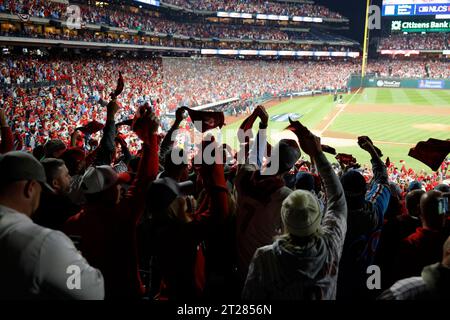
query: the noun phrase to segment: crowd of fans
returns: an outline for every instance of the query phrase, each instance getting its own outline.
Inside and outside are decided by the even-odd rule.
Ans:
[[[395,164],[384,157],[369,137],[358,137],[358,146],[370,155],[371,164],[361,165],[340,159],[330,164],[319,138],[298,122],[290,123],[296,139],[283,139],[273,146],[267,142],[268,114],[264,107],[252,104],[254,98],[287,96],[308,90],[345,90],[349,75],[360,72],[360,63],[346,60],[249,60],[196,57],[186,58],[136,58],[102,55],[96,57],[66,52],[64,56],[10,55],[2,54],[0,65],[0,299],[86,299],[183,301],[350,300],[371,300],[448,299],[450,295],[450,212],[447,205],[450,194],[449,158],[445,159],[437,170],[431,173],[409,169],[404,161]],[[167,2],[194,9],[334,16],[320,6],[262,1],[212,1],[168,0]],[[442,61],[392,60],[369,61],[368,72],[384,76],[450,78],[449,64]],[[60,18],[62,5],[47,1],[0,1],[1,10]],[[249,115],[236,133],[239,141],[238,151],[220,143],[220,129],[224,123],[224,113]],[[216,112],[201,112],[190,108],[231,98],[237,101],[216,108]],[[370,288],[368,271],[375,264],[382,271],[381,282]],[[197,122],[203,125],[200,141],[189,141]],[[89,19],[105,19],[108,10],[98,9]],[[435,158],[442,149],[427,153],[421,156]],[[234,34],[212,28],[209,32]]]
[[[286,93],[300,92],[310,90],[339,89],[345,89],[349,75],[358,70],[359,66],[351,62],[312,62],[280,61],[276,62],[222,59],[166,59],[163,66],[165,78],[163,87],[169,88],[168,94],[163,99],[168,105],[172,109],[178,105],[201,105],[211,102],[219,101],[235,97],[244,100],[269,94],[273,96],[277,96]]]
[[[174,48],[209,49],[263,50],[270,50],[309,51],[329,51],[352,52],[357,52],[360,48],[347,46],[333,45],[326,45],[299,43],[247,42],[233,41],[233,39],[226,41],[208,41],[180,38],[154,37],[123,34],[119,36],[104,32],[94,32],[86,30],[79,30],[76,32],[52,32],[50,31],[42,33],[31,29],[26,29],[19,31],[10,30],[0,32],[0,36],[11,37],[21,37],[71,41],[93,42],[119,44],[140,45],[154,46]],[[305,33],[303,40],[318,40],[310,35]]]
[[[284,41],[312,39],[312,35],[308,36],[308,33],[296,32],[286,32],[272,28],[251,26],[218,25],[207,23],[188,23],[173,21],[160,17],[154,15],[142,9],[138,11],[132,11],[114,6],[102,7],[81,5],[81,21],[90,24],[100,24],[115,27],[173,35],[181,35],[191,37],[214,38],[228,38],[258,40],[265,40]],[[50,18],[60,20],[66,20],[69,16],[66,10],[68,5],[47,1],[18,1],[10,0],[0,4],[0,12],[21,13],[28,13],[32,16]]]
[[[437,61],[418,59],[400,59],[396,60],[388,59],[380,59],[372,61],[368,64],[367,72],[377,74],[382,77],[416,78],[425,78],[448,79],[450,76],[450,66],[447,62],[436,60]]]
[[[144,60],[129,58],[89,58],[78,56],[67,58],[33,58],[29,56],[3,57],[0,63],[0,87],[4,90],[0,102],[8,109],[8,114],[15,123],[20,124],[14,127],[15,133],[25,148],[33,148],[47,139],[57,136],[69,144],[74,127],[85,125],[89,120],[102,119],[106,113],[101,99],[107,99],[108,91],[115,81],[115,76],[104,78],[105,74],[116,75],[115,70],[121,70],[128,84],[126,91],[119,100],[123,107],[119,113],[119,120],[127,120],[133,113],[135,108],[146,101],[153,105],[159,115],[170,113],[180,106],[196,107],[233,98],[237,98],[241,106],[254,99],[265,96],[287,96],[300,92],[312,90],[327,91],[346,90],[349,74],[360,72],[359,63],[340,61],[283,61],[243,60],[212,58],[152,58]],[[416,77],[425,77],[424,63],[410,61],[382,60],[369,63],[368,72],[374,72],[381,76]],[[449,78],[450,69],[444,61],[427,62],[432,78]],[[134,136],[125,130],[125,135],[133,153],[139,147]],[[231,114],[235,114],[243,108],[228,105]],[[170,121],[163,116],[162,126],[167,130]]]
[[[217,0],[167,0],[162,2],[189,9],[204,11],[222,11],[231,12],[252,13],[271,14],[295,16],[331,18],[341,19],[344,17],[338,13],[332,11],[325,7],[316,4],[296,3],[282,3],[273,1],[261,0],[227,0],[223,1]]]
[[[117,78],[112,77],[105,77],[105,74],[117,75],[117,67],[122,71],[129,84],[123,95],[128,100],[119,113],[119,118],[125,120],[134,113],[134,109],[141,101],[150,101],[150,97],[156,98],[162,95],[162,82],[161,61],[157,59],[149,59],[144,61],[136,59],[120,60],[87,59],[83,58],[44,60],[25,58],[16,60],[4,59],[1,63],[1,69],[0,82],[4,88],[13,85],[10,89],[4,89],[1,100],[11,119],[17,124],[13,127],[18,140],[25,148],[32,148],[52,135],[56,136],[68,143],[76,126],[82,126],[89,121],[104,117],[106,111],[100,99],[108,96],[107,88],[112,87]],[[133,151],[137,148],[135,141],[128,140]]]
[[[381,39],[379,45],[379,50],[448,50],[450,47],[450,38],[448,37],[448,33],[436,33],[432,34],[392,34],[388,37]]]
[[[0,150],[0,258],[0,299],[144,299],[178,301],[220,301],[242,299],[246,301],[285,300],[372,300],[446,299],[449,295],[450,245],[449,210],[442,203],[450,198],[448,159],[434,175],[417,174],[380,158],[380,152],[368,137],[358,137],[358,145],[371,156],[371,166],[362,169],[342,161],[332,165],[326,158],[319,138],[298,122],[291,125],[297,139],[284,139],[269,149],[266,133],[270,120],[264,107],[258,106],[239,129],[248,130],[259,120],[259,130],[255,137],[238,134],[241,151],[221,146],[205,132],[192,159],[188,150],[179,147],[174,135],[186,119],[183,108],[177,109],[174,122],[163,139],[157,134],[161,117],[145,105],[136,109],[129,126],[141,143],[136,155],[132,156],[118,129],[118,113],[124,111],[116,99],[122,92],[115,90],[99,121],[105,122],[98,145],[88,149],[84,144],[66,144],[56,136],[33,147],[32,154],[21,151],[13,132],[15,127],[24,125],[4,105],[0,110],[1,139]],[[212,128],[223,125],[219,115],[189,110],[189,116]],[[369,286],[367,270],[375,263],[383,272],[382,283],[376,283],[374,291]]]
[[[74,126],[82,126],[90,119],[103,118],[105,110],[100,101],[109,94],[105,90],[113,85],[114,77],[104,78],[105,74],[115,74],[114,70],[120,69],[129,84],[125,93],[126,101],[118,100],[125,105],[119,114],[122,120],[128,119],[136,106],[146,101],[152,103],[158,110],[158,115],[173,111],[181,105],[192,107],[234,98],[244,101],[266,95],[275,96],[315,89],[327,89],[331,90],[345,88],[348,75],[357,70],[358,66],[350,62],[283,62],[247,61],[207,58],[196,59],[186,58],[169,58],[140,61],[136,59],[89,59],[78,57],[71,59],[43,59],[21,57],[13,59],[4,58],[0,64],[0,86],[5,89],[1,99],[13,121],[20,124],[16,132],[25,147],[32,148],[51,136],[51,131],[66,142],[70,141]],[[134,152],[138,146],[133,139],[131,148]]]

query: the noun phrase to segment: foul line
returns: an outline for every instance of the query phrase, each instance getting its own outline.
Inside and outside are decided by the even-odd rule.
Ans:
[[[345,109],[350,103],[353,99],[359,92],[361,89],[362,88],[358,88],[358,89],[348,101],[348,102],[341,107],[341,108],[336,114],[326,125],[319,133],[320,136],[324,135],[323,134],[331,125],[336,119]]]

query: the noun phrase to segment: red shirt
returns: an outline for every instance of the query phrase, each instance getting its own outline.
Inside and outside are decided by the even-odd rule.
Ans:
[[[144,292],[144,288],[141,282],[138,265],[136,230],[136,226],[145,208],[145,196],[148,184],[156,178],[159,166],[157,137],[154,133],[150,146],[144,146],[144,151],[140,166],[135,180],[124,199],[117,205],[108,208],[102,204],[86,205],[81,212],[69,219],[65,224],[63,230],[68,236],[81,236],[81,250],[83,255],[92,266],[100,269],[105,279],[105,298],[139,298]]]

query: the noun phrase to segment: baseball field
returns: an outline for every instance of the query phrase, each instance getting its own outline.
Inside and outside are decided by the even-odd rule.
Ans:
[[[369,136],[384,153],[384,160],[388,155],[396,164],[401,160],[406,161],[406,165],[416,170],[424,169],[428,172],[432,171],[427,166],[408,156],[409,149],[419,141],[423,141],[429,138],[450,139],[450,90],[396,89],[386,89],[370,88],[362,90],[355,94],[343,95],[343,102],[339,104],[333,101],[333,96],[327,95],[313,97],[289,99],[284,101],[272,101],[266,104],[270,118],[268,135],[269,141],[273,144],[283,138],[295,138],[292,133],[283,130],[288,124],[288,115],[297,116],[301,122],[322,138],[323,143],[335,147],[338,153],[348,153],[354,155],[360,164],[369,164],[370,160],[367,153],[358,147],[356,141],[358,136],[365,135]],[[227,118],[228,125],[224,128],[227,133],[224,140],[233,146],[237,147],[236,131],[242,122],[242,118],[233,122],[233,119]],[[226,137],[230,137],[230,132],[234,132],[234,137],[228,142]]]

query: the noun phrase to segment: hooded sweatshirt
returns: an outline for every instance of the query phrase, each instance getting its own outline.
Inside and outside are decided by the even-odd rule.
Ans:
[[[324,155],[320,154],[315,161],[324,183],[328,200],[326,213],[321,226],[321,231],[310,238],[308,242],[301,246],[293,244],[289,236],[283,236],[272,244],[258,249],[255,254],[251,263],[242,296],[246,300],[330,300],[335,299],[338,268],[346,232],[347,210],[343,188],[338,179]]]

